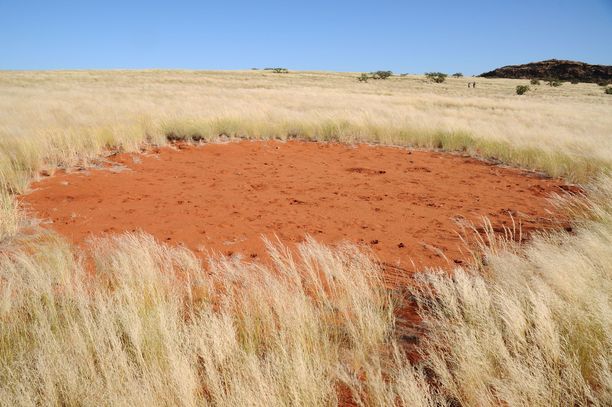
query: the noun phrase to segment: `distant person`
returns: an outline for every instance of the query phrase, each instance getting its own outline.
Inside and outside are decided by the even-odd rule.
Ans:
[[[476,88],[476,82],[473,82],[473,83],[472,87],[475,88]]]
[[[468,82],[468,88],[470,88],[472,83],[470,82]]]

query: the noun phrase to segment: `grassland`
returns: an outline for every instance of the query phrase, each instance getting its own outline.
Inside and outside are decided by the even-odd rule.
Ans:
[[[260,71],[238,72],[82,72],[0,72],[0,217],[0,405],[156,404],[202,405],[334,405],[350,396],[356,404],[423,406],[458,404],[466,406],[509,405],[610,405],[612,401],[612,307],[612,180],[608,174],[612,158],[612,99],[593,84],[543,86],[521,97],[513,89],[525,81],[476,79],[477,89],[467,89],[468,78],[451,79],[435,85],[416,75],[358,84],[355,74],[302,72],[281,75]],[[583,183],[588,190],[588,200],[569,202],[575,221],[575,229],[539,236],[523,247],[491,234],[480,263],[447,274],[428,269],[418,276],[420,283],[404,292],[388,291],[381,283],[381,271],[371,259],[350,247],[330,249],[310,240],[295,258],[278,245],[269,245],[275,260],[274,269],[228,260],[203,265],[186,249],[168,247],[143,234],[121,235],[91,242],[90,249],[96,274],[86,272],[85,254],[52,233],[21,234],[27,219],[15,203],[13,193],[27,190],[28,182],[42,170],[85,164],[111,147],[134,151],[146,144],[165,144],[167,137],[211,140],[222,134],[230,137],[320,139],[347,142],[363,141],[449,150],[490,158]],[[413,366],[402,352],[403,341],[393,309],[411,298],[423,319],[422,361]]]
[[[68,165],[96,154],[108,144],[120,144],[128,150],[136,149],[144,139],[161,144],[167,135],[210,139],[220,135],[266,138],[297,137],[351,142],[365,141],[459,150],[492,157],[527,168],[536,168],[581,181],[598,168],[604,166],[612,155],[609,139],[612,126],[612,102],[596,84],[563,85],[557,89],[543,85],[521,97],[515,95],[515,85],[528,81],[476,79],[477,89],[468,89],[467,84],[472,78],[448,79],[444,84],[433,84],[418,76],[394,77],[384,81],[357,82],[356,74],[310,73],[275,74],[264,71],[230,72],[121,71],[111,72],[3,72],[0,76],[0,148],[15,157],[22,169],[35,174],[43,164]],[[12,172],[4,155],[0,166],[8,179],[20,189],[24,189],[27,181]]]

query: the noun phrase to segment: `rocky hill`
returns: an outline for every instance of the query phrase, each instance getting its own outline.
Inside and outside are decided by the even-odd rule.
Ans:
[[[612,66],[606,65],[591,65],[586,63],[574,61],[553,59],[544,61],[531,63],[520,65],[514,65],[506,66],[484,73],[478,76],[492,78],[537,79],[555,79],[565,81],[589,82],[598,83],[605,82],[612,83]]]

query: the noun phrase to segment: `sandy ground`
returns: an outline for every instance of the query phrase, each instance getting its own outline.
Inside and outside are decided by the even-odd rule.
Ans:
[[[141,155],[121,154],[113,156],[104,168],[57,173],[33,184],[31,193],[20,198],[45,227],[53,229],[82,245],[90,235],[142,230],[167,243],[184,245],[202,255],[236,255],[267,261],[262,237],[277,238],[288,244],[302,241],[307,233],[322,242],[332,244],[347,241],[368,246],[382,262],[405,272],[429,266],[447,267],[469,261],[470,256],[460,237],[460,225],[466,221],[481,224],[483,215],[488,217],[495,228],[512,225],[512,218],[521,224],[525,234],[535,229],[559,226],[563,221],[546,198],[562,189],[561,182],[455,155],[418,151],[389,147],[351,146],[321,143],[246,141],[160,149]]]

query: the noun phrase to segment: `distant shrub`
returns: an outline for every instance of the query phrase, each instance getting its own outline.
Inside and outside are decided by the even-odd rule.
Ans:
[[[606,94],[612,95],[612,87],[607,87],[604,91],[605,95]]]
[[[279,67],[275,68],[270,69],[275,73],[287,73],[290,71],[286,68],[282,68]]]
[[[530,81],[531,85],[540,85],[540,80],[533,78],[535,79],[531,79]]]
[[[516,94],[518,95],[522,95],[526,93],[526,92],[530,90],[530,87],[526,85],[518,85],[516,88]]]
[[[605,87],[609,85],[609,82],[603,81],[599,82],[596,84],[599,86]]]
[[[562,85],[562,82],[556,79],[549,79],[547,83],[549,86],[554,87],[558,87]]]
[[[579,82],[580,81],[573,79],[575,80],[571,80],[570,83],[573,84],[578,84]]]
[[[458,72],[453,74],[452,73],[452,77],[456,78],[460,78],[464,76],[462,73]]]
[[[377,71],[371,73],[371,78],[377,80],[383,80],[388,78],[393,75],[392,71]]]
[[[431,81],[437,83],[442,83],[446,80],[447,74],[439,72],[429,72],[424,75]]]
[[[364,73],[361,74],[361,75],[357,77],[357,80],[360,82],[367,82],[370,78],[368,74]]]

